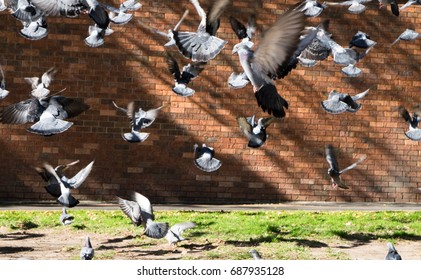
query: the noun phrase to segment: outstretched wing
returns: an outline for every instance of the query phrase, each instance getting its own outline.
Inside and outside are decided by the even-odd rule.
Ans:
[[[364,156],[361,156],[359,160],[356,162],[347,167],[340,171],[340,175],[341,174],[356,167],[357,165],[366,159],[366,155],[362,155]]]

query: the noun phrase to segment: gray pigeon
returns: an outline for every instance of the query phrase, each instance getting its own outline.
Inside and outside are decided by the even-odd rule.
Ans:
[[[24,79],[27,83],[31,85],[32,90],[31,95],[39,99],[47,97],[49,95],[50,91],[48,88],[52,81],[53,81],[54,77],[58,70],[54,67],[50,67],[41,77],[42,78],[36,77],[25,77]]]
[[[294,10],[298,10],[302,12],[308,17],[316,17],[320,15],[326,7],[326,4],[324,3],[320,3],[315,0],[304,0],[294,8]]]
[[[4,72],[0,64],[0,70],[2,77],[1,81],[0,82],[0,100],[5,98],[9,93],[8,89],[7,91],[6,88],[6,84]]]
[[[356,47],[364,49],[366,49],[375,45],[376,43],[375,41],[371,40],[369,35],[364,32],[360,31],[357,31],[357,32],[351,39],[349,43],[349,48]]]
[[[397,251],[392,243],[388,242],[387,244],[388,248],[388,252],[385,258],[385,260],[402,260],[401,256],[400,255]]]
[[[417,127],[419,126],[418,125],[421,120],[421,108],[419,107],[414,108],[413,114],[411,118],[411,116],[405,107],[401,106],[399,106],[398,110],[401,117],[406,121],[409,126],[409,128],[405,133],[406,136],[410,139],[414,141],[420,141],[421,139],[421,129]]]
[[[237,118],[240,128],[245,135],[249,140],[248,147],[254,148],[258,148],[262,146],[265,142],[267,138],[266,128],[277,118],[272,117],[264,118],[259,118],[256,122],[255,115],[251,117],[241,117]]]
[[[185,239],[182,235],[182,234],[185,230],[190,229],[196,227],[196,224],[192,222],[182,222],[171,226],[167,233],[165,237],[169,243],[169,244],[174,245],[179,242],[185,240]]]
[[[258,251],[254,249],[253,249],[249,251],[250,255],[252,256],[254,260],[261,260],[262,258]]]
[[[325,5],[330,6],[349,6],[348,9],[349,12],[355,14],[359,14],[365,11],[367,7],[363,4],[373,1],[371,0],[347,0],[349,1],[337,2],[324,2]]]
[[[126,12],[131,11],[135,11],[142,7],[142,4],[140,3],[136,0],[126,0],[126,1],[120,4],[119,8],[116,8],[110,5],[108,5],[104,3],[98,3],[104,8],[109,11],[108,15],[111,22],[118,25],[122,25],[128,23],[133,17],[133,15]]]
[[[74,217],[72,215],[68,214],[65,207],[63,207],[62,212],[59,218],[60,223],[62,223],[64,225],[69,225],[73,223],[74,219]]]
[[[113,101],[113,105],[120,111],[126,114],[130,121],[131,128],[131,132],[122,134],[124,140],[130,143],[141,142],[145,141],[149,137],[149,133],[139,132],[144,128],[149,127],[155,120],[163,106],[145,111],[140,108],[135,112],[134,102],[129,102],[126,109],[120,107]]]
[[[305,16],[301,12],[289,10],[282,14],[272,26],[266,31],[261,39],[257,48],[255,51],[250,49],[248,42],[241,42],[235,45],[233,49],[233,53],[237,53],[242,67],[252,85],[258,105],[266,112],[278,118],[285,117],[285,113],[284,108],[288,108],[288,104],[286,100],[279,95],[273,80],[284,77],[294,66],[289,66],[290,59],[295,54],[300,42],[300,34],[304,27]]]
[[[328,58],[332,51],[329,42],[332,35],[328,31],[330,20],[326,20],[316,27],[306,27],[307,30],[314,30],[317,32],[315,38],[308,45],[300,54],[298,58],[300,64],[306,67],[312,67],[317,64],[318,61],[322,61]]]
[[[120,209],[130,218],[133,224],[137,226],[141,224],[144,228],[143,234],[151,238],[158,239],[164,238],[169,229],[169,224],[165,222],[155,222],[155,217],[153,212],[153,208],[148,198],[136,192],[132,192],[132,200],[126,200],[118,197]]]
[[[80,259],[83,260],[92,260],[94,256],[94,250],[91,243],[89,236],[86,236],[85,240],[84,245],[81,249],[80,254]]]
[[[345,168],[341,170],[340,170],[332,145],[326,145],[325,151],[326,155],[326,159],[329,165],[328,174],[329,175],[331,179],[332,185],[334,188],[338,187],[342,189],[349,189],[349,187],[344,184],[341,179],[341,175],[345,172],[350,170],[354,168],[360,163],[366,159],[366,156],[364,155],[356,162]]]
[[[207,147],[205,143],[200,148],[196,143],[194,146],[194,158],[195,156],[194,162],[196,166],[197,167],[201,170],[207,172],[212,172],[217,170],[221,167],[222,163],[221,161],[213,157],[215,153],[213,147]]]
[[[421,37],[421,34],[415,31],[416,30],[409,29],[407,29],[403,32],[402,32],[394,42],[392,42],[391,46],[395,45],[395,44],[401,40],[408,41],[416,40],[417,38]]]
[[[219,25],[219,18],[221,14],[229,4],[231,0],[216,0],[213,4],[211,9],[207,15],[197,0],[190,0],[201,18],[201,21],[196,32],[184,32],[173,30],[173,37],[180,52],[186,57],[194,61],[206,62],[216,57],[228,42],[215,36]]]
[[[334,90],[330,92],[327,100],[321,101],[321,107],[327,112],[331,114],[337,114],[342,113],[346,111],[355,113],[363,106],[359,103],[356,102],[365,97],[368,93],[370,89],[367,90],[356,95],[352,96],[346,93],[341,93]]]

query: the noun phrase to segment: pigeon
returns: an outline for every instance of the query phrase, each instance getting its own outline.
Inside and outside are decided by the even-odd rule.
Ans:
[[[122,134],[124,140],[130,143],[141,142],[145,141],[149,137],[149,133],[139,132],[144,128],[149,127],[155,120],[159,112],[163,106],[145,111],[139,108],[137,112],[135,111],[134,102],[130,102],[127,106],[127,109],[121,108],[113,100],[113,105],[120,111],[126,114],[130,121],[131,128],[131,132]]]
[[[392,243],[388,242],[387,244],[388,248],[388,252],[385,258],[385,260],[402,260],[401,256],[400,255],[397,251]]]
[[[410,139],[414,141],[420,141],[421,139],[421,130],[419,127],[418,129],[418,124],[421,120],[421,107],[418,107],[414,108],[413,114],[411,118],[411,116],[405,107],[401,106],[399,106],[398,110],[401,117],[408,123],[409,127],[408,131],[405,132],[405,135]]]
[[[286,66],[295,53],[300,42],[300,32],[303,30],[305,17],[301,12],[289,10],[282,14],[270,28],[266,31],[261,39],[257,48],[255,51],[251,50],[246,42],[241,42],[235,45],[233,49],[233,54],[237,53],[239,57],[241,65],[252,85],[258,105],[266,112],[278,118],[286,117],[284,108],[288,108],[288,104],[286,100],[279,95],[273,80],[284,77],[291,69],[291,66]]]
[[[77,174],[70,178],[66,177],[63,173],[67,168],[79,162],[80,161],[76,161],[66,165],[60,165],[55,168],[48,164],[44,164],[43,168],[36,168],[36,170],[41,177],[49,184],[45,187],[48,193],[57,199],[58,203],[66,207],[73,208],[80,202],[71,195],[71,190],[79,188],[82,185],[89,175],[93,167],[94,161],[90,162],[87,166],[81,169]]]
[[[402,32],[394,42],[392,42],[391,46],[395,45],[395,44],[401,40],[408,41],[415,40],[420,37],[421,37],[421,34],[415,31],[416,30],[409,29],[407,29],[403,32]]]
[[[89,236],[86,236],[85,240],[84,245],[81,249],[80,254],[80,259],[83,260],[92,260],[94,256],[94,250],[91,244],[91,242]]]
[[[143,234],[151,238],[160,239],[165,237],[169,230],[169,224],[165,222],[154,222],[155,216],[154,218],[153,208],[148,198],[136,192],[132,192],[132,200],[126,200],[118,197],[119,204],[120,208],[130,219],[134,225],[139,226],[141,223],[144,228]]]
[[[378,0],[379,2],[379,7],[380,9],[384,8],[389,4],[390,4],[391,10],[394,16],[399,16],[399,8],[396,0]]]
[[[64,225],[69,225],[73,223],[74,219],[74,217],[73,216],[68,214],[65,207],[62,210],[62,212],[59,218],[60,223],[62,223]]]
[[[10,105],[3,110],[1,117],[1,122],[5,124],[17,124],[34,123],[27,131],[38,135],[49,136],[62,133],[69,129],[74,123],[65,120],[74,117],[89,109],[89,105],[75,99],[56,95],[41,98],[39,99],[33,96],[30,98],[20,102]]]
[[[367,90],[358,94],[351,96],[349,94],[337,92],[338,91],[334,90],[329,93],[328,100],[321,101],[321,107],[327,112],[331,114],[337,114],[342,113],[346,111],[354,113],[358,111],[362,106],[361,104],[357,103],[357,101],[365,97],[368,93],[370,89]]]
[[[363,4],[373,1],[371,0],[347,0],[349,1],[337,2],[324,2],[325,5],[330,6],[349,6],[348,9],[349,12],[355,14],[359,14],[365,11],[367,7]]]
[[[9,93],[8,89],[7,91],[6,88],[6,82],[4,73],[3,69],[0,64],[0,72],[2,76],[2,78],[0,82],[0,100],[4,99]]]
[[[42,78],[36,77],[25,77],[24,79],[27,83],[31,85],[32,89],[31,95],[39,99],[46,97],[49,95],[50,91],[48,88],[52,81],[53,81],[54,77],[58,70],[54,67],[50,67],[41,77]]]
[[[352,37],[350,42],[349,43],[349,48],[356,47],[360,48],[365,49],[369,48],[375,45],[376,43],[375,41],[371,40],[369,35],[361,31],[357,31],[357,33]]]
[[[98,3],[108,11],[108,16],[111,22],[118,25],[122,25],[128,23],[133,17],[133,15],[125,12],[130,11],[135,11],[141,8],[142,6],[143,5],[136,0],[126,0],[126,1],[120,4],[119,8],[116,8],[110,5],[108,5],[104,3]]]
[[[250,255],[252,256],[254,260],[261,260],[262,258],[258,251],[254,249],[253,249],[249,251]]]
[[[185,239],[182,235],[182,234],[185,230],[190,229],[196,227],[196,224],[193,222],[181,222],[183,223],[178,223],[170,227],[165,237],[169,243],[170,245],[174,245],[179,242],[185,240]]]
[[[246,136],[249,140],[248,147],[254,148],[258,148],[262,146],[265,142],[267,137],[266,129],[276,118],[272,117],[264,118],[259,118],[256,122],[255,118],[255,114],[254,116],[248,118],[242,117],[237,118],[240,127],[242,131]]]
[[[326,7],[327,6],[323,3],[320,3],[314,0],[303,0],[302,2],[297,5],[294,9],[302,12],[308,17],[316,17],[320,15]]]
[[[247,24],[245,25],[238,20],[232,16],[229,17],[229,21],[232,29],[240,40],[245,41],[251,41],[251,40],[254,36],[256,32],[256,21],[255,14],[252,14],[249,18]]]
[[[406,3],[399,8],[399,11],[401,11],[407,8],[412,5],[417,4],[417,5],[421,5],[421,0],[408,0]]]
[[[207,172],[212,172],[218,170],[221,166],[222,165],[221,161],[213,157],[215,153],[213,147],[207,147],[206,144],[202,144],[202,147],[199,147],[196,143],[194,146],[194,158],[195,156],[194,162],[196,166],[197,167],[201,170]]]
[[[248,78],[246,73],[244,72],[242,72],[238,74],[234,72],[229,76],[228,81],[228,85],[230,88],[237,89],[245,87],[250,81]]]
[[[366,156],[364,155],[357,161],[351,165],[341,170],[339,168],[336,157],[334,153],[333,147],[330,145],[326,145],[325,151],[326,155],[326,159],[329,165],[328,174],[329,175],[331,179],[332,185],[334,188],[338,187],[342,189],[349,189],[349,187],[344,184],[341,179],[341,175],[345,172],[350,170],[354,168],[360,163],[366,159]]]
[[[300,64],[306,67],[312,67],[316,65],[318,61],[322,61],[328,58],[331,53],[331,47],[329,43],[332,35],[328,31],[330,21],[326,20],[316,27],[310,27],[305,29],[312,30],[317,30],[316,36],[300,54],[298,58]]]
[[[197,0],[189,0],[194,6],[201,18],[201,21],[196,32],[184,32],[173,30],[173,37],[180,52],[186,57],[194,61],[206,62],[216,57],[228,42],[215,36],[219,25],[219,17],[230,2],[230,0],[215,0],[208,14],[204,11]]]
[[[48,26],[46,21],[44,17],[41,17],[36,20],[24,25],[24,26],[20,31],[19,29],[19,34],[23,37],[29,40],[38,40],[42,39],[48,35]]]
[[[206,62],[192,62],[184,66],[181,71],[177,62],[173,56],[168,53],[166,59],[168,67],[169,72],[173,75],[175,82],[174,87],[172,87],[172,91],[178,95],[185,97],[192,96],[196,91],[187,86],[191,80],[195,79],[204,69]]]

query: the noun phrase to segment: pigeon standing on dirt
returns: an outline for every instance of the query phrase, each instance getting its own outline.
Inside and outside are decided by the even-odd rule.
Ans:
[[[342,189],[350,189],[342,182],[341,178],[341,175],[345,172],[350,170],[354,168],[360,163],[366,159],[365,155],[361,157],[358,161],[345,168],[341,170],[340,170],[332,145],[326,145],[325,151],[326,155],[326,159],[329,165],[328,174],[329,175],[331,179],[332,185],[334,188],[338,187]]]
[[[369,90],[368,88],[367,90],[358,94],[352,96],[346,93],[341,93],[334,90],[330,92],[327,100],[321,101],[321,107],[327,112],[331,114],[338,114],[346,111],[354,113],[358,111],[362,106],[358,101],[365,97],[368,94]]]
[[[255,115],[251,117],[240,117],[237,119],[241,130],[249,140],[248,147],[254,148],[258,148],[262,146],[265,142],[267,138],[266,128],[277,118],[272,117],[264,118],[259,118],[256,122]]]
[[[151,238],[160,239],[164,237],[168,232],[169,228],[169,224],[165,222],[155,222],[155,217],[153,212],[153,208],[148,198],[136,192],[132,192],[132,200],[126,200],[118,197],[119,206],[125,215],[129,217],[133,224],[137,226],[141,224],[144,228],[143,234]]]
[[[196,143],[194,146],[194,158],[195,156],[194,162],[196,166],[197,167],[201,170],[207,172],[212,172],[217,170],[221,167],[222,163],[222,162],[214,157],[215,153],[213,148],[211,147],[207,147],[206,144],[202,144],[202,147],[199,147]]]
[[[258,251],[254,249],[253,249],[249,251],[250,255],[252,256],[254,260],[261,260],[262,258]]]
[[[398,110],[401,117],[406,121],[409,126],[409,130],[405,132],[405,135],[410,139],[414,141],[420,141],[421,139],[421,129],[417,127],[419,126],[418,125],[421,120],[421,107],[419,106],[415,108],[414,109],[412,117],[411,116],[406,108],[402,106],[399,106]]]
[[[185,240],[186,238],[182,236],[182,234],[185,230],[190,229],[196,227],[196,224],[192,222],[181,222],[183,223],[178,223],[170,227],[165,237],[169,243],[171,245],[175,245],[179,242]]]
[[[3,69],[0,64],[0,72],[2,76],[0,83],[0,100],[4,99],[9,93],[8,89],[7,91],[6,88],[6,82],[4,73]]]
[[[86,236],[85,240],[84,245],[81,249],[80,254],[80,259],[83,260],[92,260],[94,256],[94,250],[91,243],[89,236]]]
[[[60,223],[62,223],[64,225],[69,225],[73,223],[74,219],[74,217],[72,215],[68,214],[65,207],[63,207],[62,212],[59,218]]]
[[[388,248],[388,252],[385,258],[385,260],[402,260],[401,256],[400,255],[397,251],[392,243],[388,242],[387,244]]]

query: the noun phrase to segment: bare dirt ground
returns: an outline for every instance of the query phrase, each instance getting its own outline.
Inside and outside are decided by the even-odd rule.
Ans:
[[[223,241],[213,243],[206,241],[202,243],[188,240],[182,242],[176,247],[172,247],[164,240],[155,241],[141,240],[147,237],[136,237],[129,234],[125,236],[111,236],[104,234],[89,233],[95,251],[95,259],[118,259],[122,260],[145,259],[153,260],[196,259],[212,259],[219,255],[225,250],[235,251],[247,257],[248,251],[252,248],[245,246],[228,244]],[[60,229],[36,229],[11,231],[0,227],[0,259],[7,260],[25,259],[36,260],[61,260],[78,259],[80,249],[83,245],[85,236],[64,227]],[[308,246],[309,259],[319,259],[323,260],[336,259],[367,260],[375,260],[384,259],[387,252],[387,247],[384,241],[373,240],[368,242],[348,241],[343,242],[339,240],[325,246]],[[416,259],[421,259],[421,242],[404,240],[394,244],[404,260]],[[269,248],[258,248],[263,257],[270,255]],[[296,258],[292,255],[292,259],[299,259],[298,253]]]

